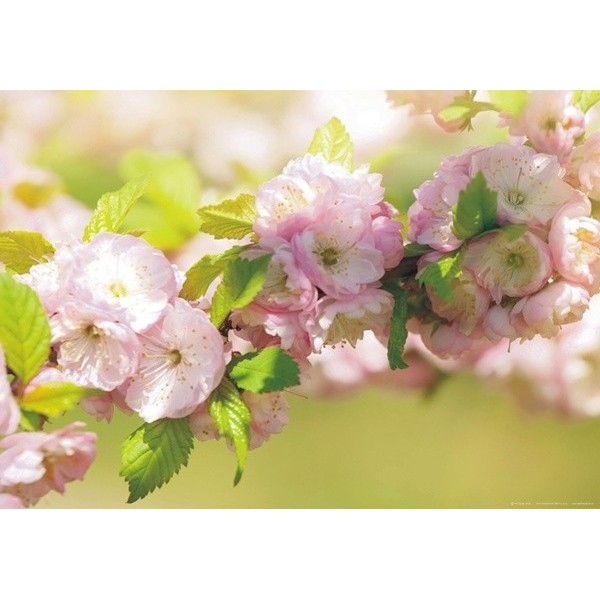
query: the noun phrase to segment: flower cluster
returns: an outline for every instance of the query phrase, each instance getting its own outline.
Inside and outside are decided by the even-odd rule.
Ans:
[[[416,326],[429,348],[440,356],[457,356],[470,349],[481,340],[529,339],[538,334],[544,337],[554,337],[562,325],[580,320],[592,295],[598,290],[600,270],[600,223],[591,217],[591,206],[587,197],[564,181],[564,171],[556,156],[538,153],[530,147],[499,144],[488,148],[477,148],[443,162],[435,177],[415,191],[416,201],[410,208],[408,238],[433,250],[419,260],[419,278],[429,266],[452,256],[456,267],[450,284],[452,293],[444,295],[424,277],[426,300],[418,312]],[[466,193],[479,172],[494,195],[489,199],[491,208],[467,206]],[[460,218],[472,218],[472,210],[481,210],[484,221],[487,208],[493,212],[485,227],[480,227],[472,237],[466,234]],[[464,192],[466,205],[461,208],[459,200]]]
[[[370,174],[366,165],[351,173],[340,164],[327,162],[322,155],[308,154],[289,163],[281,174],[259,188],[256,198],[257,219],[254,228],[259,241],[246,255],[273,254],[263,289],[251,304],[232,314],[232,324],[257,348],[276,344],[298,358],[305,358],[311,353],[346,341],[354,345],[368,329],[384,335],[389,322],[393,303],[393,296],[380,288],[382,278],[387,270],[398,265],[404,254],[400,223],[393,218],[395,210],[385,201],[380,175]]]

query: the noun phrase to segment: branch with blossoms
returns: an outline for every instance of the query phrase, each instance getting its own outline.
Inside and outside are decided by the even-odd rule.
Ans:
[[[523,138],[512,143],[470,149],[460,156],[445,159],[432,179],[415,190],[415,201],[409,210],[405,245],[399,212],[385,200],[381,177],[364,165],[354,169],[352,141],[341,122],[335,118],[316,132],[307,154],[288,163],[281,174],[261,185],[255,195],[245,194],[199,209],[200,231],[232,244],[224,253],[203,256],[184,274],[143,238],[143,232],[124,230],[125,217],[151,184],[142,178],[102,197],[81,238],[53,245],[39,233],[20,231],[0,232],[0,259],[6,268],[0,280],[0,506],[32,506],[51,489],[63,493],[67,482],[82,478],[95,456],[95,433],[80,432],[81,422],[48,433],[52,420],[78,405],[95,418],[110,420],[115,407],[144,421],[122,444],[121,474],[128,483],[131,503],[167,483],[187,462],[196,440],[224,439],[238,459],[233,484],[240,482],[249,453],[286,425],[288,405],[282,392],[298,385],[310,368],[309,357],[357,343],[368,333],[386,345],[390,369],[406,368],[404,349],[409,333],[417,334],[429,350],[441,358],[458,357],[476,348],[503,340],[513,341],[556,336],[563,325],[581,320],[593,295],[600,289],[600,223],[593,218],[589,196],[597,199],[600,182],[597,136],[585,137],[585,114],[600,97],[583,93],[560,102],[541,102],[536,93],[501,92],[482,103],[471,93],[459,96],[435,115],[449,129],[465,129],[480,110],[497,110],[512,134]]]

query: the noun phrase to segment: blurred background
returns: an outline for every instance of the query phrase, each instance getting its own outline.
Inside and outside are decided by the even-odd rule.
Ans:
[[[234,456],[222,442],[197,443],[189,465],[166,486],[134,505],[138,508],[256,507],[261,508],[322,507],[600,507],[600,419],[600,336],[600,306],[580,326],[567,328],[560,338],[512,349],[493,347],[459,362],[435,360],[414,338],[410,343],[410,369],[401,373],[388,373],[381,347],[369,337],[357,349],[315,359],[315,375],[298,393],[289,394],[290,420],[285,430],[250,455],[242,483],[233,489]],[[450,134],[437,127],[431,115],[419,114],[423,94],[403,95],[402,103],[384,92],[79,92],[0,92],[0,181],[11,181],[0,202],[0,229],[38,229],[54,242],[78,234],[100,195],[151,169],[156,183],[128,218],[128,227],[146,230],[145,237],[184,269],[205,253],[222,250],[222,244],[197,234],[194,209],[243,191],[254,193],[259,184],[278,173],[290,159],[305,153],[315,130],[335,115],[343,121],[355,142],[355,163],[370,162],[371,170],[383,173],[386,199],[405,212],[413,199],[413,190],[433,175],[441,159],[469,147],[508,140],[506,130],[497,127],[497,115],[484,113],[476,118],[474,131]],[[100,422],[79,410],[56,422],[57,427],[78,418],[99,434],[98,457],[83,481],[70,484],[64,497],[52,493],[41,500],[38,508],[126,508],[127,486],[118,476],[121,443],[139,424],[138,418],[116,413],[111,424]]]

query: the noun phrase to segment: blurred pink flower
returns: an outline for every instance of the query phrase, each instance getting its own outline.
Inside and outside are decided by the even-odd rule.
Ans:
[[[288,422],[288,414],[289,406],[282,393],[278,392],[263,394],[256,394],[249,392],[244,392],[243,398],[250,410],[251,417],[250,430],[251,435],[250,442],[250,450],[258,448],[274,434],[280,433]]]
[[[0,509],[18,509],[25,508],[25,504],[21,498],[12,494],[0,493]]]
[[[578,169],[578,177],[583,189],[595,200],[600,200],[600,132],[596,132],[589,137],[578,150],[581,154]]]

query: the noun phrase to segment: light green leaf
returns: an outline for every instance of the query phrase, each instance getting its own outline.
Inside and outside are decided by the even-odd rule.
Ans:
[[[472,108],[468,105],[456,104],[451,104],[451,105],[443,109],[438,113],[438,117],[442,119],[443,121],[448,122],[460,119],[464,119],[468,117],[472,112]]]
[[[270,347],[261,351],[248,353],[232,360],[228,366],[228,370],[231,377],[239,387],[257,393],[266,393],[280,390],[300,384],[300,373],[299,366],[293,358],[278,347]]]
[[[404,360],[403,356],[404,352],[404,348],[408,334],[406,324],[408,317],[408,293],[400,288],[394,282],[385,282],[383,288],[394,296],[394,305],[390,325],[390,329],[387,348],[388,361],[391,369],[403,369],[409,366]]]
[[[469,239],[483,232],[494,228],[496,224],[497,200],[497,193],[489,189],[483,174],[479,171],[468,185],[466,189],[460,192],[458,202],[453,209],[453,220],[452,229],[457,238],[461,240]]]
[[[460,131],[467,129],[472,129],[471,120],[478,114],[483,111],[496,110],[496,108],[493,104],[474,100],[475,94],[474,90],[459,96],[455,97],[452,103],[438,112],[436,117],[447,123],[458,121]]]
[[[528,102],[529,98],[529,94],[524,90],[490,90],[488,92],[491,102],[496,106],[499,111],[508,113],[514,117],[520,116]]]
[[[55,417],[72,408],[82,399],[97,396],[101,396],[106,393],[101,390],[90,388],[82,387],[70,382],[56,381],[52,381],[40,385],[34,388],[30,393],[25,395],[20,403],[21,409],[35,412],[50,417]]]
[[[348,170],[352,170],[353,154],[353,144],[349,135],[343,123],[336,117],[335,117],[322,127],[316,130],[312,141],[308,149],[308,153],[313,155],[322,154],[329,163],[338,162]]]
[[[44,309],[35,292],[29,287],[16,281],[7,273],[0,273],[0,344],[4,349],[7,363],[10,368],[24,384],[28,383],[47,359],[49,354],[51,334],[47,317]]]
[[[507,224],[498,229],[498,230],[503,233],[509,242],[515,241],[523,235],[527,230],[527,224]]]
[[[111,192],[103,195],[98,202],[97,207],[93,214],[84,231],[83,240],[86,242],[90,241],[95,235],[101,232],[118,232],[127,214],[144,192],[146,185],[145,180],[136,180],[128,183],[119,190],[115,192]]]
[[[585,113],[593,107],[594,105],[600,101],[600,90],[579,90],[574,93],[573,102]]]
[[[216,289],[211,306],[211,321],[219,328],[231,310],[243,308],[251,302],[263,287],[270,260],[272,255],[266,255],[252,260],[237,258],[229,263],[225,269],[222,281]]]
[[[130,493],[127,502],[131,503],[142,498],[171,479],[173,475],[179,472],[182,466],[187,466],[189,456],[194,444],[194,440],[189,424],[189,418],[182,419],[163,419],[150,423],[145,423],[128,437],[123,444],[120,475],[124,477],[128,483]]]
[[[207,233],[218,239],[242,239],[249,235],[254,236],[253,226],[257,216],[254,196],[247,194],[240,194],[235,199],[227,200],[215,205],[201,207],[197,212],[200,217],[200,231]]]
[[[49,257],[53,256],[55,249],[52,244],[45,239],[41,234],[35,232],[21,231],[4,231],[0,233],[0,262],[4,263],[6,267],[17,273],[27,273],[33,265],[48,261]]]
[[[419,284],[430,286],[440,298],[449,302],[453,301],[453,296],[452,283],[455,278],[461,275],[462,271],[462,262],[464,251],[462,246],[459,250],[445,255],[436,261],[430,263],[418,275]]]
[[[21,406],[20,411],[21,415],[19,425],[23,431],[37,431],[41,430],[45,419],[46,418],[37,413],[24,410]]]
[[[220,385],[214,390],[209,400],[209,413],[216,424],[220,434],[232,443],[236,451],[238,464],[234,480],[234,485],[238,484],[241,479],[248,453],[250,440],[250,426],[251,416],[248,408],[235,385],[229,379],[224,378]]]
[[[195,300],[204,295],[207,291],[210,285],[225,269],[230,262],[233,261],[246,246],[236,246],[218,255],[206,255],[189,268],[186,274],[186,278],[179,296],[188,300]]]
[[[404,246],[404,257],[407,258],[414,257],[418,257],[428,253],[432,251],[431,247],[426,245],[422,245],[417,243],[412,242]]]

